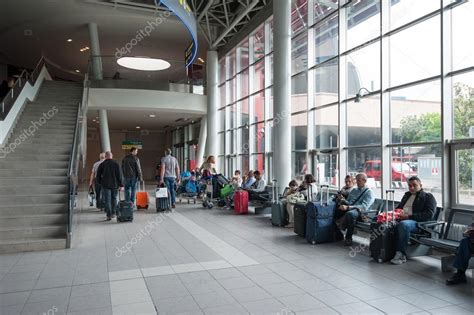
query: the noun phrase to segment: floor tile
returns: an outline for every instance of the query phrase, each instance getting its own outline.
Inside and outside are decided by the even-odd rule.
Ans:
[[[94,309],[82,310],[83,311],[68,312],[67,315],[113,315],[112,307],[110,306],[108,307],[106,307]]]
[[[376,315],[380,314],[380,315],[384,314],[384,313],[366,303],[362,302],[355,302],[357,303],[343,304],[345,305],[334,306],[334,309],[338,312],[343,315],[348,314],[346,315],[357,314],[363,315],[367,314]]]
[[[254,283],[249,279],[245,277],[241,277],[237,278],[230,278],[220,279],[216,280],[226,289],[229,290],[241,288],[250,287],[254,286]]]
[[[113,315],[127,315],[131,314],[150,315],[156,315],[157,313],[155,307],[153,303],[147,302],[149,303],[138,303],[123,305],[114,306],[112,309],[113,309]]]
[[[290,314],[282,303],[275,299],[263,299],[265,300],[260,300],[242,303],[243,307],[252,314]]]
[[[83,296],[70,298],[69,303],[68,311],[72,312],[76,311],[80,311],[89,309],[93,309],[111,306],[111,300],[110,296],[100,295],[90,295],[86,296]]]
[[[143,268],[141,269],[143,276],[146,277],[158,276],[165,275],[173,274],[175,273],[172,267],[170,266],[159,266],[161,267]]]
[[[109,280],[112,281],[122,280],[131,279],[142,278],[143,276],[140,269],[132,269],[130,270],[110,272],[109,273]]]
[[[347,293],[341,290],[337,289],[334,290],[322,291],[318,292],[316,296],[315,297],[327,305],[332,307],[333,306],[358,302],[360,300]]]
[[[364,301],[368,304],[388,314],[399,314],[404,313],[402,314],[413,313],[419,311],[421,311],[421,309],[411,304],[405,302],[395,297],[386,298]]]
[[[188,312],[201,311],[198,305],[195,301],[192,296],[184,296],[186,297],[181,297],[166,299],[160,299],[154,301],[159,314],[175,314],[183,312]]]
[[[216,279],[221,279],[238,277],[242,276],[242,273],[236,268],[228,268],[224,269],[214,270],[209,270],[209,273]]]
[[[255,286],[251,287],[249,287],[237,289],[230,290],[229,293],[240,303],[258,300],[269,298],[271,298],[271,297],[266,291],[259,287]]]
[[[446,301],[437,298],[427,294],[421,293],[412,293],[405,295],[398,295],[397,297],[402,300],[408,303],[415,305],[420,308],[424,310],[429,310],[441,308],[453,305]]]
[[[286,283],[282,283],[267,285],[262,285],[261,287],[271,295],[274,297],[280,297],[292,295],[302,294],[305,292],[304,291],[292,284],[288,282]]]
[[[45,301],[60,300],[65,301],[69,301],[71,291],[71,287],[59,287],[61,288],[44,289],[31,291],[31,293],[28,299],[28,303],[40,302]]]
[[[454,314],[458,315],[462,315],[466,314],[466,315],[470,314],[472,315],[473,314],[472,310],[468,310],[459,306],[448,306],[448,307],[431,310],[430,311],[431,314],[435,315]]]
[[[222,290],[214,291],[210,293],[198,294],[193,295],[194,299],[201,309],[206,309],[211,308],[228,305],[237,303],[234,295],[229,294],[228,292],[223,289]]]
[[[229,305],[220,306],[209,308],[203,309],[205,315],[245,315],[249,314],[249,312],[239,304],[231,304]]]
[[[279,301],[285,305],[287,309],[292,311],[297,312],[316,309],[321,307],[325,307],[326,305],[317,299],[312,296],[308,294],[304,294],[300,295],[294,295],[282,297],[278,298]]]
[[[379,289],[368,285],[363,285],[361,286],[353,287],[342,289],[342,290],[355,297],[361,300],[366,300],[370,299],[383,298],[387,297],[390,295],[388,291]]]
[[[24,305],[26,302],[30,294],[30,292],[26,291],[24,292],[18,292],[12,293],[0,294],[0,307],[16,305]]]

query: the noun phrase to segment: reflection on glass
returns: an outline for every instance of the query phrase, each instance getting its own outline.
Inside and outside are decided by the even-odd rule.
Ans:
[[[224,131],[226,126],[225,125],[225,118],[226,120],[225,110],[227,109],[223,108],[218,111],[219,122],[219,131]]]
[[[291,44],[292,42],[292,74],[294,74],[304,70],[307,68],[307,33],[305,32],[292,39]]]
[[[241,120],[241,124],[242,126],[250,124],[249,123],[249,100],[247,97],[240,102]]]
[[[440,1],[413,0],[391,0],[390,7],[390,28],[391,30],[395,29],[412,21],[423,16],[440,8]]]
[[[338,9],[338,0],[330,0],[326,1],[315,1],[314,4],[314,22],[316,23],[324,18],[330,14],[334,11]]]
[[[300,74],[293,77],[291,83],[292,87],[291,106],[291,111],[292,113],[308,109],[307,108],[307,72],[305,72]]]
[[[453,77],[453,105],[454,135],[456,139],[465,138],[474,138],[474,72],[470,72],[465,74]]]
[[[262,90],[264,87],[264,60],[263,60],[259,62],[253,67],[254,71],[254,76],[253,80],[254,80],[253,86],[252,93],[258,91]]]
[[[224,84],[219,87],[220,102],[219,107],[220,109],[226,105],[226,84]]]
[[[361,0],[357,1],[353,1],[346,7],[347,31],[346,45],[345,50],[349,50],[374,38],[380,35],[380,0]]]
[[[297,179],[295,180],[301,181],[304,179],[304,175],[308,173],[309,173],[306,157],[306,152],[292,152],[292,178]],[[284,184],[287,185],[287,183]]]
[[[225,136],[224,132],[222,132],[218,134],[219,144],[220,142],[219,149],[219,155],[224,155],[225,153],[224,154],[225,146]]]
[[[441,137],[441,91],[440,80],[427,83],[399,90],[394,91],[390,93],[390,105],[391,139],[391,143],[410,143],[436,141],[440,141]]]
[[[351,102],[347,103],[347,117],[348,133],[347,137],[349,146],[373,145],[381,143],[380,111],[380,98],[377,94],[376,96],[362,98],[360,103]]]
[[[292,150],[305,150],[307,147],[307,112],[291,116],[291,125],[292,131],[291,129],[292,141]]]
[[[390,86],[397,86],[401,84],[410,82],[437,75],[441,73],[440,33],[433,30],[439,30],[440,26],[440,17],[436,16],[407,29],[390,36]]]
[[[338,15],[335,15],[315,28],[315,63],[318,64],[337,55],[338,53]]]
[[[471,194],[474,189],[474,147],[470,149],[456,150],[455,159],[456,167],[457,183],[457,198],[459,204],[470,205],[474,205],[474,196]]]
[[[240,80],[240,92],[239,90],[240,95],[239,98],[245,97],[249,95],[249,72],[248,67],[247,69],[241,72],[238,76]]]
[[[348,149],[347,163],[349,175],[350,174],[354,176],[358,173],[363,172],[368,176],[367,184],[375,193],[376,197],[381,198],[381,174],[382,170],[381,165],[381,148],[355,148],[353,149]]]
[[[253,100],[253,107],[254,111],[253,112],[254,116],[252,121],[251,122],[251,123],[263,121],[264,119],[264,108],[265,110],[264,103],[265,96],[264,95],[264,91],[260,91],[262,92],[256,94],[252,96]]]
[[[245,154],[248,154],[250,151],[249,127],[247,126],[243,126],[245,127],[240,128],[241,142],[241,147],[240,147],[238,152]]]
[[[452,30],[451,34],[452,40],[452,58],[453,70],[457,70],[469,67],[474,66],[474,42],[472,39],[472,32],[474,29],[474,1],[469,1],[456,7],[452,11],[452,18],[451,16]]]
[[[380,89],[380,42],[377,42],[354,52],[344,57],[345,58],[347,90],[346,97],[353,97],[358,93],[359,89],[363,87],[371,91],[375,91]]]
[[[338,146],[338,121],[339,117],[338,108],[338,104],[333,106],[319,108],[314,111],[315,133],[315,147],[327,149],[328,148],[334,148]]]
[[[265,132],[264,123],[257,123],[259,124],[254,125],[255,131],[254,142],[255,140],[255,152],[258,153],[264,153],[265,151]]]
[[[236,124],[236,118],[237,120],[236,113],[237,108],[236,104],[233,104],[227,107],[227,109],[226,114],[229,120],[229,125],[227,129],[232,129],[237,127]]]
[[[268,52],[272,52],[273,50],[273,18],[270,18],[267,22],[269,25],[269,43]]]
[[[248,67],[249,65],[249,47],[248,38],[247,38],[239,45],[238,49],[240,54],[240,68],[237,70],[240,71]]]
[[[225,64],[226,56],[219,61],[219,83],[223,83],[227,78],[226,77],[226,69],[227,69]]]
[[[258,170],[265,179],[265,159],[264,154],[252,154],[253,165],[255,165],[255,170]],[[268,182],[267,184],[269,184]]]
[[[265,44],[264,35],[264,28],[262,25],[252,36],[253,43],[254,47],[253,55],[254,59],[253,60],[254,62],[258,60],[264,56],[265,52],[264,48],[265,48],[264,42]]]
[[[313,173],[318,184],[322,184],[331,185],[339,187],[338,176],[339,165],[338,162],[338,154],[337,153],[333,154],[322,154],[314,155],[313,164],[314,169]]]
[[[270,119],[274,117],[274,102],[273,91],[273,87],[268,89],[270,95],[269,100],[269,107],[268,105],[269,112],[267,120],[268,119]]]
[[[236,73],[236,53],[234,48],[228,55],[228,62],[227,60],[228,68],[228,78],[232,78]]]
[[[330,104],[338,101],[339,97],[338,86],[338,73],[339,75],[338,59],[336,59],[319,67],[314,70],[315,78],[315,93],[314,106],[317,107],[327,104]]]
[[[291,9],[291,25],[292,33],[295,34],[304,29],[307,27],[307,17],[308,11],[307,4],[307,0],[292,0]]]

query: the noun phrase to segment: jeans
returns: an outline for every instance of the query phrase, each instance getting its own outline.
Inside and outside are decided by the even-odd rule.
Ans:
[[[462,239],[458,248],[457,251],[456,255],[454,259],[453,266],[454,267],[459,271],[461,271],[465,272],[468,268],[470,259],[472,254],[474,254],[474,244],[472,244],[470,238],[466,237],[467,238]]]
[[[115,215],[116,215],[118,189],[102,189],[103,199],[104,204],[105,202],[105,209],[106,213],[109,218]]]
[[[353,231],[354,233],[355,224],[360,215],[359,211],[355,209],[351,210],[349,210],[345,212],[344,217],[345,215],[345,225],[347,229],[345,238],[348,239],[352,239]]]
[[[176,178],[174,177],[164,177],[164,182],[170,193],[171,199],[171,204],[174,205],[175,205],[176,199],[176,189],[175,184]]]
[[[124,187],[125,193],[125,200],[133,203],[134,204],[135,204],[135,200],[137,185],[138,180],[137,177],[132,177],[134,178],[125,178],[125,183]]]
[[[411,232],[415,232],[417,229],[417,222],[413,220],[403,220],[398,223],[396,227],[396,238],[397,240],[396,251],[399,251],[406,255],[406,251],[409,241]]]
[[[95,180],[94,186],[96,198],[96,207],[97,209],[101,209],[104,208],[102,197],[102,192],[101,185],[96,181]]]

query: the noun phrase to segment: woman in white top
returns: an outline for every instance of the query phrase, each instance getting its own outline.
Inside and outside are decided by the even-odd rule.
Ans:
[[[308,201],[316,201],[318,192],[316,181],[313,175],[311,174],[306,174],[302,183],[299,188],[299,191],[306,197]],[[311,196],[309,195],[311,192]]]

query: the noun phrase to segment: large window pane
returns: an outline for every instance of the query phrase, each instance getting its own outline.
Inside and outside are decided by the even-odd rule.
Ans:
[[[368,178],[367,185],[374,190],[376,197],[381,198],[381,179],[382,169],[380,161],[381,161],[381,148],[355,148],[353,149],[349,149],[347,159],[348,157],[348,170],[349,174],[355,175],[360,172],[365,172]]]
[[[338,146],[338,104],[333,106],[319,108],[314,111],[315,133],[315,148],[334,148]]]
[[[307,147],[307,112],[291,116],[292,136],[292,150],[305,150]]]
[[[218,134],[218,139],[220,144],[219,147],[219,155],[224,155],[225,145],[225,134],[226,133],[222,132]]]
[[[249,100],[247,97],[240,102],[241,120],[241,124],[242,126],[250,124],[249,123]]]
[[[239,94],[240,92],[239,98],[245,97],[249,95],[249,72],[248,67],[247,69],[240,73],[238,76],[240,80],[240,89]]]
[[[264,154],[254,154],[252,155],[252,159],[253,161],[255,166],[255,170],[258,170],[265,179],[265,158]]]
[[[266,87],[273,85],[274,81],[273,64],[274,60],[273,53],[266,57],[269,61],[269,67],[267,70],[267,75],[269,75],[270,79],[271,80],[267,80]]]
[[[249,155],[247,154],[243,154],[242,156],[241,154],[242,164],[242,170],[241,170],[243,175],[246,175],[249,171]]]
[[[268,118],[266,119],[270,119],[274,117],[274,102],[273,91],[273,87],[268,89],[270,95],[268,109],[269,109]]]
[[[338,15],[334,15],[333,17],[326,21],[321,24],[315,28],[315,63],[318,64],[324,61],[337,55],[338,53]]]
[[[268,52],[272,52],[273,50],[273,17],[266,22],[269,24],[269,43]]]
[[[456,150],[455,159],[456,173],[457,179],[456,184],[457,200],[459,204],[470,205],[474,205],[474,197],[472,193],[474,190],[474,148],[466,149]]]
[[[265,40],[264,39],[264,27],[262,26],[252,35],[253,45],[254,45],[253,50],[253,60],[254,62],[261,58],[265,55],[264,44]]]
[[[301,181],[304,179],[304,175],[308,173],[309,173],[307,165],[306,157],[307,153],[305,152],[292,152],[292,178],[294,178],[297,180]],[[286,187],[287,183],[285,183]]]
[[[257,122],[264,121],[264,108],[265,110],[264,104],[265,94],[264,96],[264,91],[261,92],[256,94],[252,96],[253,100],[253,112],[254,116],[252,121],[250,122],[252,123]]]
[[[362,98],[361,102],[358,103],[352,102],[347,103],[347,117],[348,133],[347,137],[349,146],[358,146],[380,144],[381,142],[380,113],[380,96],[375,96]]]
[[[455,138],[474,138],[474,72],[470,72],[465,74],[453,77],[453,104],[454,134]]]
[[[396,200],[401,200],[402,196],[406,192],[408,187],[407,180],[412,176],[417,176],[422,180],[423,189],[433,194],[440,206],[442,200],[441,189],[442,186],[441,181],[442,168],[441,159],[441,145],[431,145],[429,146],[403,147],[393,147],[391,151],[391,169],[389,172],[392,184],[392,188],[396,190]]]
[[[318,184],[334,185],[339,188],[338,177],[339,164],[338,163],[338,153],[332,154],[320,154],[314,155],[313,162],[313,169],[314,167],[313,173]]]
[[[219,106],[220,108],[225,106],[226,104],[226,84],[224,84],[219,87],[220,102]]]
[[[236,53],[234,48],[228,55],[228,63],[227,61],[228,68],[227,72],[228,74],[228,78],[235,76],[236,72]]]
[[[452,61],[454,70],[456,70],[469,67],[474,65],[474,42],[472,39],[472,32],[474,29],[474,1],[469,1],[460,5],[452,10],[452,19],[451,17],[452,29],[451,37],[452,45]]]
[[[440,8],[440,1],[420,0],[391,0],[390,7],[390,29],[395,29],[414,20],[427,14]]]
[[[414,26],[395,34],[390,37],[390,86],[396,86],[405,83],[414,81],[428,77],[439,75],[441,70],[440,35],[440,17],[436,16]]]
[[[299,32],[307,27],[307,17],[308,11],[307,4],[307,0],[292,0],[291,11],[291,25],[292,33],[294,34]]]
[[[327,1],[314,1],[314,22],[316,23],[321,20],[334,11],[338,9],[338,0],[331,0]]]
[[[240,149],[239,152],[245,154],[249,154],[250,150],[249,137],[249,127],[248,126],[240,128],[241,144],[241,148],[238,149]]]
[[[224,131],[226,126],[225,125],[225,121],[226,117],[225,112],[225,108],[218,110],[219,124],[219,131]]]
[[[227,96],[226,98],[227,104],[230,104],[236,101],[236,82],[236,78],[234,78],[231,80],[226,82],[227,90]]]
[[[327,104],[330,104],[338,101],[339,99],[338,85],[339,69],[338,64],[338,60],[336,59],[319,67],[314,70],[315,78],[315,93],[314,106],[317,107]]]
[[[359,1],[352,1],[346,8],[347,29],[346,50],[348,50],[366,42],[380,35],[380,0],[361,0]]]
[[[249,47],[248,38],[246,38],[240,45],[238,49],[239,49],[240,55],[240,68],[237,70],[240,71],[248,67],[249,65]]]
[[[219,62],[219,83],[223,83],[227,78],[226,77],[226,66],[225,62],[226,58],[224,56]]]
[[[264,59],[253,66],[254,72],[254,79],[252,93],[258,91],[262,90],[264,87],[264,75],[265,77],[264,68]]]
[[[292,61],[292,74],[295,74],[304,70],[307,69],[307,53],[308,55],[307,46],[307,33],[305,32],[292,39],[292,57],[291,55]]]
[[[264,123],[259,123],[255,125],[254,124],[256,134],[255,135],[254,139],[255,141],[255,152],[258,153],[264,153],[265,151],[265,132]]]
[[[307,72],[305,72],[300,74],[293,77],[291,82],[292,87],[291,112],[296,112],[308,109],[307,108],[307,83],[308,85],[307,76]]]
[[[236,124],[236,111],[237,107],[236,104],[232,104],[226,108],[226,114],[228,119],[229,125],[225,128],[228,129],[233,129],[237,127]]]
[[[345,57],[347,92],[346,97],[353,97],[358,93],[359,89],[363,87],[371,91],[375,91],[380,89],[380,42],[375,43],[353,52]]]
[[[440,141],[441,137],[441,90],[440,81],[435,81],[391,92],[390,97],[391,143],[406,143]]]

